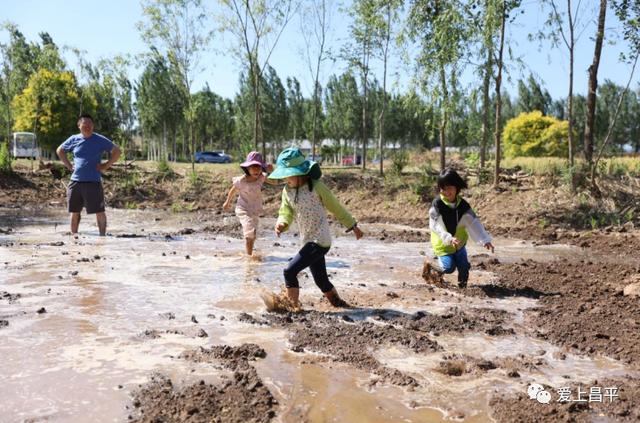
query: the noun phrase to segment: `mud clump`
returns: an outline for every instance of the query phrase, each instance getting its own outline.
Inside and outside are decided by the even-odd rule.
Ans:
[[[4,291],[0,291],[0,299],[6,301],[11,304],[12,303],[14,303],[21,298],[21,294],[12,294],[8,292]]]
[[[461,360],[445,360],[441,362],[440,361],[439,366],[436,370],[444,374],[451,376],[461,376],[467,371],[467,367],[465,361]]]
[[[162,334],[184,335],[185,334],[181,331],[173,329],[163,330],[165,331],[159,331],[155,329],[147,329],[139,334],[138,333],[137,338],[144,340],[149,340],[156,339],[160,338]]]
[[[0,319],[0,329],[8,326],[9,325],[9,321],[8,320]]]
[[[498,365],[492,361],[488,360],[475,358],[467,355],[454,354],[452,355],[445,355],[442,360],[434,370],[443,374],[454,377],[458,377],[464,374],[472,374],[476,375],[484,373],[491,370],[497,369]]]
[[[164,313],[159,313],[158,315],[162,318],[169,320],[174,320],[175,318],[175,314],[172,312],[166,312]]]
[[[444,333],[460,333],[470,331],[478,332],[483,331],[492,336],[497,336],[505,334],[510,335],[514,333],[513,329],[502,327],[511,316],[509,312],[503,310],[491,309],[469,309],[469,312],[464,312],[457,307],[453,307],[444,314],[433,314],[422,311],[419,311],[409,316],[402,315],[398,316],[391,316],[388,320],[392,323],[414,331],[437,334]]]
[[[391,325],[374,323],[363,321],[344,323],[342,314],[333,314],[310,311],[298,314],[280,315],[268,315],[266,319],[276,326],[284,327],[290,331],[289,341],[292,350],[298,352],[310,351],[329,355],[333,361],[352,365],[357,368],[374,373],[380,377],[381,381],[401,386],[419,386],[418,382],[412,377],[397,370],[386,367],[374,357],[375,351],[390,346],[400,346],[411,350],[416,353],[428,353],[440,350],[440,346],[423,333],[408,329],[399,329]]]
[[[255,317],[245,312],[243,312],[238,315],[238,321],[244,323],[252,324],[261,325],[265,324],[265,322],[261,320],[256,319]]]
[[[186,421],[199,423],[220,422],[249,422],[262,423],[270,422],[276,415],[277,402],[268,389],[264,386],[255,369],[249,364],[250,360],[266,357],[266,352],[256,344],[244,344],[237,347],[223,345],[183,352],[180,358],[196,362],[209,363],[221,363],[224,367],[233,371],[230,377],[220,387],[202,382],[176,388],[168,377],[159,374],[153,375],[150,381],[134,393],[133,401],[134,411],[130,419],[135,422],[146,423]]]
[[[221,362],[223,366],[229,369],[234,370],[241,368],[245,369],[249,367],[248,362],[259,358],[265,358],[266,354],[265,350],[255,344],[244,344],[237,347],[225,345],[208,348],[201,347],[195,350],[183,352],[179,357],[190,361],[207,363],[216,362]]]
[[[187,421],[197,423],[249,422],[262,423],[270,422],[275,416],[275,408],[277,403],[267,388],[263,385],[254,369],[250,368],[246,371],[234,373],[232,377],[221,386],[216,386],[202,381],[198,383],[182,387],[176,387],[168,377],[161,375],[154,375],[149,383],[144,386],[134,394],[133,403],[135,409],[130,421],[141,423],[176,422]]]
[[[605,355],[636,365],[640,365],[640,310],[637,298],[622,295],[625,284],[633,275],[640,273],[638,265],[629,261],[616,263],[597,262],[595,258],[591,260],[562,260],[552,263],[541,263],[529,261],[513,264],[487,265],[499,278],[495,286],[477,286],[467,290],[464,294],[483,297],[521,296],[539,299],[538,307],[525,311],[525,315],[532,321],[535,335],[575,352],[592,356]]]

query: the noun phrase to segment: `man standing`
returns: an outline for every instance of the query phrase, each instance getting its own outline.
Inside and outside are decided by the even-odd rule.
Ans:
[[[81,133],[71,136],[57,148],[56,153],[65,166],[72,172],[71,181],[67,189],[68,210],[71,214],[71,234],[77,237],[82,208],[86,208],[87,214],[96,214],[97,225],[101,236],[105,236],[107,223],[103,190],[101,180],[101,173],[109,169],[118,159],[121,153],[119,147],[105,137],[93,132],[93,120],[91,116],[83,113],[76,122]],[[110,159],[105,163],[101,163],[102,152],[110,152]],[[67,156],[66,152],[73,152],[74,161],[72,165]]]

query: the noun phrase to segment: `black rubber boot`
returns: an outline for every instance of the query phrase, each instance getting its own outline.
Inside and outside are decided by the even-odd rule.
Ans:
[[[465,270],[467,271],[458,271],[458,287],[462,289],[466,288],[469,276],[469,271],[471,266],[469,264],[469,267]]]

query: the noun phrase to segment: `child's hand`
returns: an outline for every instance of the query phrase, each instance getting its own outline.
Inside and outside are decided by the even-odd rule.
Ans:
[[[275,232],[278,238],[279,236],[280,238],[280,234],[285,231],[286,227],[287,229],[287,224],[283,222],[280,222],[276,224],[275,228]]]
[[[451,244],[455,247],[456,247],[456,249],[461,245],[461,241],[460,241],[456,237],[452,238]]]
[[[229,210],[230,212],[231,206],[230,202],[225,202],[223,205],[223,210],[228,212]]]
[[[363,233],[359,228],[360,227],[356,226],[353,228],[353,232],[356,237],[357,241],[358,240],[363,237],[364,234]]]
[[[484,248],[487,248],[485,249],[492,251],[490,252],[494,253],[494,247],[491,242],[487,242],[489,243],[484,244]]]

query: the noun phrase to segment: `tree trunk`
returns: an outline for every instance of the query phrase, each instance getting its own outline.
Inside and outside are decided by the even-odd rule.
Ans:
[[[576,189],[575,182],[574,155],[573,151],[574,141],[574,135],[573,130],[574,126],[573,107],[573,92],[574,70],[574,49],[575,45],[574,32],[574,25],[571,6],[571,0],[567,0],[567,7],[569,30],[569,60],[570,62],[569,77],[568,108],[568,152],[570,179],[571,191],[575,193]]]
[[[258,152],[259,144],[258,134],[259,118],[259,106],[260,102],[259,95],[258,78],[257,71],[254,64],[251,64],[250,67],[250,78],[252,79],[252,83],[254,102],[254,119],[253,132],[254,150]]]
[[[163,120],[163,142],[161,147],[159,150],[161,155],[164,160],[167,160],[167,153],[168,149],[167,142],[167,128],[166,121]],[[160,157],[156,158],[159,159]]]
[[[368,73],[369,49],[370,47],[367,39],[363,47],[363,63],[362,61],[363,69],[363,92],[362,115],[362,154],[361,163],[363,172],[366,168],[366,159],[368,139],[367,128],[367,116],[368,94]],[[355,159],[357,163],[357,153]]]
[[[384,141],[385,115],[387,103],[386,83],[387,77],[388,46],[389,46],[391,31],[391,4],[387,4],[387,15],[385,39],[385,44],[383,52],[383,95],[382,108],[379,117],[379,138],[378,142],[379,158],[379,172],[381,176],[384,175]]]
[[[172,160],[170,161],[176,162],[177,156],[177,130],[176,126],[173,126],[172,131],[173,147],[173,151]]]
[[[367,97],[368,93],[367,86],[367,74],[366,71],[364,75],[363,92],[362,117],[362,155],[361,162],[362,170],[366,170],[366,163],[367,141],[367,130],[366,126],[367,120]],[[357,153],[354,159],[357,165]]]
[[[486,156],[486,149],[489,137],[490,103],[490,97],[489,93],[490,87],[491,73],[493,65],[492,60],[492,53],[490,49],[487,49],[487,55],[484,69],[482,93],[483,99],[482,135],[480,154],[480,167],[482,170],[485,166]]]
[[[599,190],[596,183],[596,172],[598,164],[606,146],[610,140],[624,99],[629,89],[635,70],[639,56],[636,54],[633,64],[631,72],[627,83],[620,96],[606,135],[591,167],[590,172],[592,192],[599,194]]]
[[[312,135],[312,155],[315,160],[316,154],[317,132],[317,126],[318,104],[318,78],[316,73],[316,77],[314,85],[313,109]]]
[[[189,125],[190,129],[191,149],[190,155],[192,167],[192,172],[195,173],[195,132],[193,123],[191,122]]]
[[[495,160],[494,183],[495,188],[499,188],[500,172],[501,146],[501,83],[503,63],[503,55],[506,20],[506,1],[503,0],[501,14],[500,42],[497,69],[496,83],[495,87],[496,103],[495,130],[494,136],[495,138]]]
[[[586,122],[584,136],[584,151],[585,159],[590,167],[593,160],[594,140],[595,118],[597,82],[597,77],[604,36],[607,4],[607,0],[600,0],[600,6],[593,61],[589,69],[588,91],[587,100]]]
[[[440,78],[442,93],[443,100],[441,104],[441,120],[439,130],[440,152],[440,167],[442,172],[446,166],[446,128],[448,121],[448,114],[447,110],[448,104],[448,96],[445,71],[443,64],[440,69]]]

